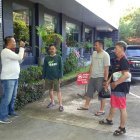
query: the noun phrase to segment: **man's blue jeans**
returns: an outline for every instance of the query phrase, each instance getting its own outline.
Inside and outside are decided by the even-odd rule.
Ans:
[[[1,81],[2,83],[3,92],[0,104],[0,119],[5,119],[9,116],[7,115],[10,115],[14,113],[14,107],[16,99],[17,93],[18,83],[18,79],[10,79],[8,80],[3,80]]]

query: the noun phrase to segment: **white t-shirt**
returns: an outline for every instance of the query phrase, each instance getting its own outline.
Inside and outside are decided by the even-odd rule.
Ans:
[[[19,60],[20,62],[23,58],[24,54],[24,48],[20,47],[19,52],[18,54],[17,54],[11,50],[6,48],[2,50],[1,55],[2,70],[1,71],[1,80],[16,79],[17,79],[19,78],[20,68]]]
[[[97,53],[97,51],[94,51],[92,57],[92,63],[91,61],[92,65],[92,70],[91,77],[94,78],[104,77],[104,67],[106,66],[110,66],[110,57],[108,53],[103,50],[101,53]]]

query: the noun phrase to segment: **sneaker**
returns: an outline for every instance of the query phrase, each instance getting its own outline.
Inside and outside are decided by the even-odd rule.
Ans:
[[[60,106],[59,109],[60,112],[63,112],[64,111],[64,107],[62,106]]]
[[[19,115],[15,112],[11,114],[9,114],[9,117],[13,118],[14,117],[19,117]]]
[[[8,124],[12,122],[12,121],[6,118],[7,119],[0,119],[0,123],[4,124]]]
[[[50,102],[47,106],[47,108],[51,108],[51,107],[55,106],[55,103]]]

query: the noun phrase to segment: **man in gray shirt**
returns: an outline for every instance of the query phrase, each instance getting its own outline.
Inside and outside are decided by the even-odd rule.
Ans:
[[[90,66],[90,79],[88,85],[88,87],[86,95],[86,99],[85,103],[83,107],[78,108],[78,110],[88,110],[89,108],[90,102],[93,97],[94,94],[97,90],[98,94],[101,90],[103,86],[103,84],[105,84],[108,79],[109,70],[110,62],[110,57],[107,52],[103,51],[104,43],[102,40],[96,40],[95,43],[95,50],[97,50],[93,52],[91,65]],[[104,109],[105,105],[105,99],[101,98],[98,99],[101,101],[100,110],[95,113],[96,116],[104,115],[105,113]]]

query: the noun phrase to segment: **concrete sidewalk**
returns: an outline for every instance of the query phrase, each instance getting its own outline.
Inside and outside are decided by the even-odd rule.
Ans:
[[[117,139],[122,140],[120,139],[127,140],[140,140],[140,119],[139,121],[140,112],[137,108],[140,102],[138,98],[128,95],[128,114],[127,133],[124,135],[117,138],[112,135],[113,131],[118,127],[119,123],[119,114],[118,110],[114,119],[114,126],[103,126],[98,124],[98,121],[106,116],[97,117],[93,115],[99,108],[99,102],[96,98],[92,100],[90,108],[88,111],[78,111],[77,108],[83,105],[84,100],[78,97],[77,93],[84,94],[84,86],[77,86],[74,82],[62,88],[63,97],[64,103],[64,107],[65,111],[62,113],[58,111],[58,107],[57,105],[52,109],[47,109],[46,107],[49,101],[47,94],[39,101],[29,104],[20,111],[20,118],[13,118],[13,123],[6,125],[0,124],[0,140],[49,140],[47,139],[56,140],[73,140],[71,139],[80,140],[84,140],[86,139],[91,140],[95,139],[96,140],[100,139],[104,140],[113,139],[113,140]],[[106,115],[109,109],[109,100],[107,100],[106,111]]]

